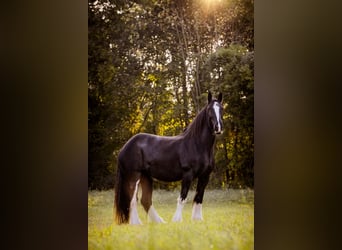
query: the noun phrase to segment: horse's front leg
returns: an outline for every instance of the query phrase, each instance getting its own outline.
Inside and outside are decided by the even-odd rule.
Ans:
[[[195,220],[203,220],[202,209],[202,205],[204,193],[204,191],[209,181],[209,178],[210,172],[199,177],[198,180],[196,191],[196,196],[195,194],[194,200],[192,214],[192,219]]]
[[[180,197],[178,197],[177,202],[177,206],[176,211],[173,217],[172,221],[177,222],[183,221],[182,220],[182,211],[186,201],[187,196],[193,177],[192,173],[190,173],[191,171],[190,172],[183,176],[181,187],[181,190]]]

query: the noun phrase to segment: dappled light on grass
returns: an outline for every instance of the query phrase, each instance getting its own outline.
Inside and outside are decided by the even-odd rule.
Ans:
[[[203,206],[203,213],[204,221],[191,221],[192,201],[195,191],[189,191],[188,200],[183,211],[183,221],[179,223],[171,222],[171,220],[176,208],[176,200],[179,194],[178,191],[172,192],[159,190],[155,190],[153,194],[154,207],[167,223],[165,224],[156,224],[147,221],[147,216],[140,204],[138,208],[138,212],[143,225],[139,226],[125,225],[117,225],[113,223],[113,211],[114,191],[90,191],[88,195],[88,249],[197,249],[254,249],[254,191],[250,190],[207,190],[205,193],[205,200]]]

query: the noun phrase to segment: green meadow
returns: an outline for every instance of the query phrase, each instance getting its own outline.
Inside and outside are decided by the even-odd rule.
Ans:
[[[167,223],[163,224],[157,224],[149,222],[141,204],[139,203],[138,210],[140,218],[143,224],[138,226],[126,225],[116,225],[113,221],[113,211],[114,191],[88,191],[88,249],[123,249],[127,250],[132,249],[159,249],[163,250],[172,249],[197,250],[206,249],[254,249],[254,191],[249,189],[237,190],[230,189],[226,190],[206,190],[204,195],[203,210],[204,221],[191,221],[192,204],[192,200],[194,196],[194,191],[189,191],[188,200],[183,210],[183,221],[179,223],[172,222],[171,220],[176,208],[176,201],[180,191],[174,191],[154,190],[153,195],[153,203],[155,208],[159,214]]]

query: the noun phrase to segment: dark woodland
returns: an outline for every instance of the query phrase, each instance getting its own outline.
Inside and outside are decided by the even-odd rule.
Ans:
[[[131,137],[139,133],[149,133],[164,136],[180,135],[206,103],[209,90],[215,95],[222,91],[224,111],[223,117],[224,123],[223,134],[217,138],[215,146],[215,168],[210,177],[208,188],[254,188],[254,0],[200,0],[104,1],[89,1],[88,12],[88,189],[112,189],[115,185],[115,177],[119,150]],[[178,182],[167,183],[155,182],[154,187],[171,190],[179,186]]]

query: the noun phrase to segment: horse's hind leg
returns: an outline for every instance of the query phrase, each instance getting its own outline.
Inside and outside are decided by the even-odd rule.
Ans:
[[[137,199],[138,190],[140,179],[140,174],[138,175],[133,175],[132,176],[129,182],[129,189],[128,187],[129,193],[129,197],[131,198],[129,212],[129,224],[136,225],[142,224],[138,215],[137,207],[137,203],[138,197]]]
[[[151,177],[150,176],[142,175],[141,180],[142,194],[141,203],[143,206],[150,220],[159,223],[165,223],[165,222],[158,214],[154,208],[152,204],[152,194],[153,188],[152,190],[153,181]]]

